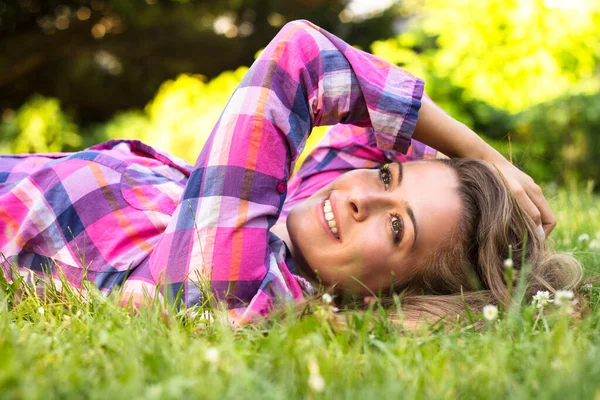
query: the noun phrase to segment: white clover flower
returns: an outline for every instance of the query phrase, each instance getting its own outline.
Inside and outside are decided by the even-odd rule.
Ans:
[[[578,242],[581,243],[585,241],[589,241],[590,239],[590,238],[589,234],[585,233],[578,236]]]
[[[496,306],[492,305],[487,305],[483,307],[483,314],[485,319],[489,321],[492,321],[496,319],[498,315],[498,309]]]
[[[205,357],[208,362],[212,364],[216,364],[219,360],[219,350],[213,347],[211,347],[207,349],[205,353]]]
[[[45,313],[45,312],[44,308],[40,306],[37,310],[39,313],[39,314],[44,315]]]
[[[563,306],[572,305],[576,303],[576,300],[574,300],[574,295],[573,291],[569,290],[557,290],[555,294],[555,305],[559,306]]]
[[[323,303],[328,305],[332,303],[333,299],[331,295],[327,293],[325,293],[324,295],[323,293],[322,299]]]
[[[320,374],[311,374],[309,377],[308,382],[309,386],[314,392],[319,393],[323,391],[325,387],[325,382],[323,378]]]
[[[593,285],[591,283],[587,283],[582,286],[580,290],[581,292],[588,293],[592,291],[593,289]]]
[[[536,305],[538,309],[542,308],[548,304],[553,302],[553,300],[551,300],[551,296],[549,292],[547,291],[537,291],[536,295],[533,296],[533,301]]]
[[[508,258],[504,260],[504,268],[509,269],[514,267],[514,263],[512,259],[510,258]]]

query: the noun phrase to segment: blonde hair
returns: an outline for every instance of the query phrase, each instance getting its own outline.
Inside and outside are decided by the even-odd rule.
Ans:
[[[502,175],[483,162],[472,159],[448,159],[430,161],[444,163],[457,173],[459,184],[458,190],[462,201],[461,221],[454,234],[424,262],[422,274],[401,285],[396,292],[402,293],[402,318],[407,326],[413,326],[425,321],[434,322],[439,319],[456,320],[457,316],[464,315],[466,306],[477,315],[487,303],[497,305],[507,310],[514,294],[508,289],[515,286],[520,274],[524,271],[527,284],[523,299],[529,303],[537,291],[573,290],[578,300],[574,315],[580,316],[585,303],[577,292],[583,280],[583,268],[579,261],[570,255],[554,252],[546,241],[536,235],[537,226],[525,213],[511,193]],[[505,261],[512,259],[514,282],[507,282]],[[384,305],[393,305],[393,297],[382,298]]]

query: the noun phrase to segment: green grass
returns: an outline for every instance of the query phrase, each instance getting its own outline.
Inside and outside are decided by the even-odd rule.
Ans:
[[[539,323],[534,330],[535,309],[530,305],[517,315],[505,316],[498,322],[486,325],[484,333],[465,327],[446,332],[400,333],[384,322],[374,322],[374,315],[382,311],[348,313],[349,325],[347,330],[335,332],[327,322],[328,306],[321,304],[317,313],[299,318],[290,316],[271,321],[262,326],[251,326],[236,331],[219,322],[205,326],[175,313],[162,313],[158,307],[143,310],[136,316],[129,315],[113,301],[92,293],[87,301],[66,294],[62,300],[57,296],[49,296],[45,301],[34,295],[25,296],[15,307],[10,307],[10,295],[0,303],[0,391],[2,398],[96,398],[101,399],[238,398],[424,398],[600,398],[600,307],[598,303],[600,287],[591,290],[592,313],[581,323],[571,324],[560,312],[548,317],[549,330]],[[600,199],[583,190],[556,191],[549,188],[547,192],[560,223],[552,235],[559,250],[575,252],[589,272],[600,272],[600,250],[595,246],[600,240]],[[308,385],[320,376],[325,384],[321,392]]]

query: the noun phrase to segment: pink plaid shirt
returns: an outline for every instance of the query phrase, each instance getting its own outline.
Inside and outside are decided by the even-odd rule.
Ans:
[[[208,301],[200,283],[210,281],[212,296],[227,305],[231,319],[240,325],[266,314],[281,302],[298,300],[312,291],[311,285],[299,276],[286,245],[268,230],[278,221],[283,223],[291,207],[350,169],[376,167],[383,163],[436,157],[436,151],[412,139],[424,83],[401,69],[367,53],[358,50],[309,22],[298,21],[287,24],[258,58],[232,96],[193,167],[138,141],[110,141],[76,153],[0,156],[0,246],[2,267],[10,280],[12,263],[18,265],[21,275],[32,269],[38,275],[55,277],[62,271],[73,286],[80,286],[83,278],[93,281],[105,294],[122,285],[122,303],[132,301],[138,305],[157,292],[190,307]],[[293,176],[289,177],[313,126],[334,125]]]

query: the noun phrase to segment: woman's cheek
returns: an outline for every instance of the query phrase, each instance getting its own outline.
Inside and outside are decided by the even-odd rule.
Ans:
[[[358,247],[361,253],[360,257],[363,261],[364,266],[366,271],[373,272],[380,269],[390,262],[390,255],[388,247],[377,235],[372,234],[366,236],[360,242]]]

